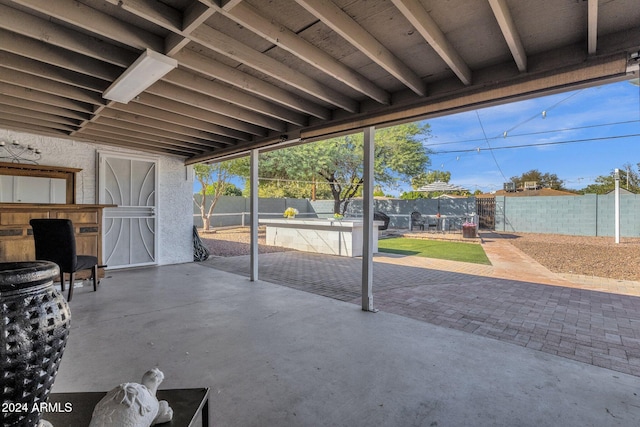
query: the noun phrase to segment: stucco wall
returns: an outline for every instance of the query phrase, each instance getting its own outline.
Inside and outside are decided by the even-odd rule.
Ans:
[[[146,155],[146,157],[158,159],[158,205],[156,210],[158,219],[158,264],[169,264],[193,261],[192,220],[192,207],[193,175],[191,167],[185,167],[182,159],[164,156]],[[0,139],[6,141],[16,140],[23,144],[29,144],[42,151],[42,157],[39,163],[45,165],[72,167],[83,169],[77,175],[76,199],[78,204],[92,204],[97,202],[96,173],[97,152],[113,152],[143,155],[145,154],[100,144],[91,144],[60,138],[55,138],[0,129]]]

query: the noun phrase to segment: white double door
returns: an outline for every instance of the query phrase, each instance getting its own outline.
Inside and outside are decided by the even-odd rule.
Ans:
[[[99,152],[98,157],[99,204],[118,204],[118,208],[104,208],[103,229],[103,263],[110,268],[121,268],[156,264],[157,248],[157,222],[156,215],[157,193],[157,160],[113,153]]]

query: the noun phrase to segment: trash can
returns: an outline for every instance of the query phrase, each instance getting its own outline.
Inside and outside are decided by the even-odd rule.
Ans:
[[[476,236],[476,225],[474,224],[472,225],[463,225],[462,229],[463,233],[463,238],[475,238]]]

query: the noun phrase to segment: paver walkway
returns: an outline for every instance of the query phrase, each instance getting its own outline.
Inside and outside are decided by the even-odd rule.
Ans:
[[[563,276],[554,274],[497,235],[487,234],[483,236],[483,246],[492,266],[381,253],[374,256],[374,306],[381,310],[503,341],[626,373],[640,375],[640,283],[601,279]],[[360,305],[360,284],[361,259],[291,251],[259,255],[259,275],[260,279]],[[212,258],[202,265],[249,276],[249,256]],[[615,293],[620,289],[626,293]]]

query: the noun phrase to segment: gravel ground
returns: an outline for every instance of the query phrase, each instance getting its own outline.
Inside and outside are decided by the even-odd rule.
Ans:
[[[201,239],[210,252],[211,256],[219,256],[226,257],[231,256],[250,255],[250,235],[248,227],[239,227],[237,228],[229,228],[219,229],[212,232],[205,232],[200,229],[198,230]],[[259,249],[259,253],[282,252],[290,249],[265,245],[266,233],[264,227],[259,227],[258,239]]]
[[[567,236],[546,234],[511,233],[500,235],[509,239],[510,243],[530,256],[552,271],[558,273],[566,273],[602,277],[624,280],[640,281],[640,238],[622,238],[620,244],[615,244],[612,237]],[[230,228],[207,232],[199,230],[200,236],[213,256],[229,256],[248,255],[250,251],[250,237],[248,228]],[[279,252],[287,249],[265,245],[265,228],[260,226],[258,239],[259,245],[259,253]]]
[[[621,238],[620,244],[615,244],[613,237],[567,236],[563,235],[518,233],[503,236],[511,239],[510,243],[539,262],[550,270],[557,273],[566,273],[602,277],[623,280],[640,281],[640,238]]]

